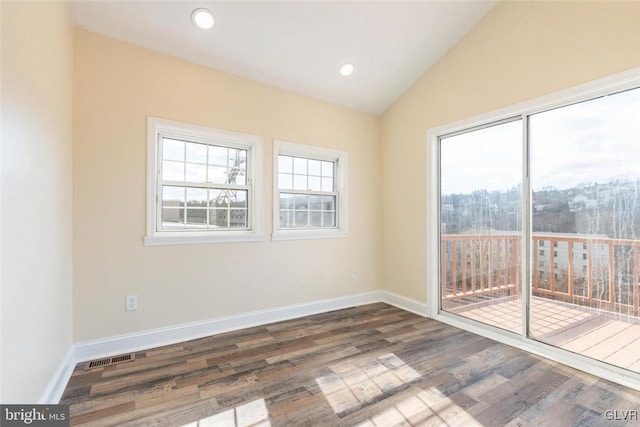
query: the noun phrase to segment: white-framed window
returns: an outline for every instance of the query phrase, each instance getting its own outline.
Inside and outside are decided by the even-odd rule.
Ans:
[[[314,146],[275,139],[274,144],[274,221],[273,240],[346,237],[348,230],[347,172],[348,164],[348,156],[346,151]]]
[[[256,178],[260,175],[262,137],[166,120],[148,116],[147,123],[147,174],[147,233],[144,245],[189,244],[262,240],[260,221],[261,200]]]

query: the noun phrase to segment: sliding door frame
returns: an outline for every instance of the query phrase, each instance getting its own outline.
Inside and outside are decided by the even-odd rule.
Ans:
[[[532,339],[529,332],[532,273],[532,256],[530,243],[532,236],[530,162],[529,119],[531,115],[623,91],[640,87],[640,68],[614,75],[542,97],[450,124],[427,130],[427,240],[427,315],[434,319],[578,369],[640,391],[640,374]],[[440,143],[443,138],[518,119],[522,119],[522,148],[523,152],[522,167],[522,241],[521,245],[522,261],[521,269],[522,281],[522,330],[520,335],[462,317],[441,309],[441,284],[440,170]]]

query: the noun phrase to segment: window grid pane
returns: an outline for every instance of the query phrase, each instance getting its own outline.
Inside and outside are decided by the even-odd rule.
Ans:
[[[204,184],[246,185],[247,165],[247,150],[207,144],[181,141],[168,138],[162,138],[162,181],[168,181]]]
[[[335,161],[323,161],[283,155],[278,155],[278,188],[281,190],[290,190],[311,191],[334,192],[335,188],[334,172],[335,166]]]
[[[280,192],[280,228],[336,228],[336,195],[325,195],[321,193],[298,194]]]
[[[231,228],[247,228],[249,223],[248,189],[225,189],[190,187],[183,187],[164,185],[162,191],[161,211],[162,219],[161,230],[181,230]]]

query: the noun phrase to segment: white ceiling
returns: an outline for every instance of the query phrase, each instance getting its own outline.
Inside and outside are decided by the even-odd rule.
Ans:
[[[353,1],[282,2],[206,1],[74,1],[71,6],[75,24],[90,30],[197,63],[358,110],[378,115],[382,113],[459,40],[495,5],[496,1],[473,0],[469,1],[443,0],[439,1],[375,1],[371,2]],[[214,13],[215,25],[211,30],[203,30],[191,25],[191,12],[197,7],[206,7]],[[338,67],[346,62],[354,62],[356,71],[347,78],[338,75]]]

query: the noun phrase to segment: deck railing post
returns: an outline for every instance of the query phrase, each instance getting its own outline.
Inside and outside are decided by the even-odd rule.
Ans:
[[[555,256],[557,247],[555,247],[557,240],[549,240],[550,244],[550,248],[549,252],[550,262],[549,271],[550,269],[549,278],[550,290],[553,294],[555,291]]]
[[[496,241],[497,248],[496,249],[495,276],[496,274],[494,286],[498,288],[502,285],[503,281],[502,273],[503,269],[502,258],[502,239],[498,238]]]
[[[510,240],[510,275],[511,279],[510,282],[515,286],[516,290],[516,294],[520,294],[517,272],[518,264],[520,259],[519,254],[519,249],[518,238],[516,237],[511,239]]]
[[[493,257],[493,241],[491,237],[490,236],[488,240],[489,242],[489,255],[487,273],[488,271],[488,288],[491,289],[494,285],[494,278]]]
[[[485,241],[481,241],[479,242],[480,246],[480,261],[479,265],[480,283],[480,290],[483,291],[485,290],[485,274],[483,268],[485,264],[485,255],[486,257],[485,248]]]
[[[634,261],[633,274],[633,290],[634,312],[638,315],[640,315],[640,291],[639,286],[640,264],[640,244],[636,243],[634,246],[633,251],[634,256],[633,257]]]
[[[587,283],[587,298],[590,305],[593,297],[592,292],[592,270],[593,266],[592,259],[592,246],[590,241],[587,245],[587,279],[586,277]]]
[[[462,293],[467,293],[467,240],[461,240],[462,250],[461,258],[462,270],[461,285]]]
[[[441,298],[445,298],[447,294],[446,283],[447,285],[447,273],[446,269],[447,265],[447,258],[448,242],[443,235],[441,239],[441,264],[442,262],[440,281],[441,279],[441,287],[442,289]]]
[[[538,290],[538,284],[539,279],[538,268],[538,255],[539,239],[535,238],[532,238],[533,254],[533,267],[532,265],[533,286],[534,290]]]
[[[452,292],[453,296],[457,296],[457,241],[455,238],[451,240],[453,245],[452,252],[452,269],[451,267],[452,273],[452,277],[451,281],[452,285]]]
[[[615,312],[615,300],[616,302],[615,293],[615,261],[614,244],[611,240],[608,245],[608,249],[609,253],[608,255],[609,261],[608,270],[609,278],[608,282],[609,294],[609,301],[611,306],[611,310]]]
[[[471,239],[470,241],[471,247],[471,272],[472,270],[471,277],[471,291],[474,292],[476,291],[476,253],[475,249],[476,247],[476,243],[475,239]]]
[[[567,287],[567,291],[569,296],[573,296],[573,241],[568,241],[568,255],[567,282],[568,280]]]

